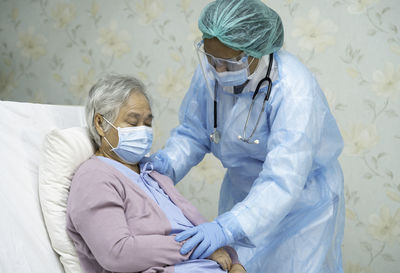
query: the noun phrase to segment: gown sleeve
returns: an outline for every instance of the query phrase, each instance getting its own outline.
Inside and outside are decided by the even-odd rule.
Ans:
[[[210,140],[207,131],[207,101],[204,97],[209,95],[205,85],[204,78],[200,68],[198,67],[192,79],[190,87],[181,105],[179,115],[180,125],[171,132],[171,135],[166,144],[164,149],[156,153],[157,158],[166,165],[165,167],[166,171],[162,172],[167,175],[173,180],[175,184],[183,178],[188,173],[191,168],[199,163],[210,150]]]

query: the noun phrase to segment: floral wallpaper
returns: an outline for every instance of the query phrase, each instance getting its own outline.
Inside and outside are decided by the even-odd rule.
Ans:
[[[345,148],[340,158],[345,177],[346,217],[345,237],[343,244],[343,260],[346,273],[400,272],[400,60],[400,2],[395,0],[264,0],[281,15],[285,28],[285,49],[299,57],[315,74],[329,102],[345,140]],[[90,1],[36,0],[0,0],[0,100],[7,100],[57,104],[82,104],[90,87],[101,74],[113,72],[135,75],[144,81],[148,88],[155,117],[155,140],[154,151],[162,147],[168,137],[170,130],[178,124],[178,110],[197,62],[192,41],[201,34],[197,28],[197,19],[201,10],[209,1],[205,0],[94,0]],[[195,204],[209,220],[216,216],[219,187],[224,174],[221,164],[211,156],[207,156],[178,186],[179,190]]]

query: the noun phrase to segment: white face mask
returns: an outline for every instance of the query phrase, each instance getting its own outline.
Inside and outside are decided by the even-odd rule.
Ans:
[[[127,163],[132,164],[139,162],[145,155],[149,153],[152,145],[152,141],[153,137],[152,128],[147,126],[126,127],[122,128],[120,127],[116,128],[113,124],[103,117],[106,121],[118,131],[118,135],[119,139],[117,147],[113,147],[108,140],[104,137],[107,143],[111,146],[111,150],[117,154],[123,161]]]

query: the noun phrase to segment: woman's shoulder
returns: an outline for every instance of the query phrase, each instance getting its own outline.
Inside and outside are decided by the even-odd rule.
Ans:
[[[117,172],[110,166],[103,162],[94,155],[88,159],[81,164],[78,168],[73,176],[71,186],[79,184],[81,186],[93,184],[108,183],[113,183],[117,181],[116,176],[117,178]]]
[[[93,156],[87,160],[80,165],[73,176],[71,183],[69,195],[69,200],[84,200],[88,198],[88,196],[97,195],[96,199],[100,196],[107,195],[113,192],[109,190],[114,188],[114,193],[116,193],[122,197],[126,194],[124,194],[124,188],[121,182],[121,180],[118,176],[118,172],[116,171],[110,166],[103,162],[95,156]]]
[[[100,160],[99,160],[95,154],[88,159],[82,163],[81,164],[77,169],[75,173],[74,178],[77,176],[87,173],[95,173],[99,172],[103,174],[106,173],[107,173],[107,169],[104,169],[104,163]]]

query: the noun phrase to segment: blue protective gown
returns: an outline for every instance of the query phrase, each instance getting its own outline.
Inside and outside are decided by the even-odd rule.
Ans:
[[[282,50],[274,53],[275,75],[273,79],[272,93],[263,113],[253,139],[258,139],[260,144],[248,144],[238,140],[238,135],[242,135],[253,93],[249,91],[234,95],[218,89],[218,129],[221,133],[221,141],[217,144],[211,142],[209,137],[213,130],[213,99],[207,90],[201,69],[197,68],[180,110],[180,125],[173,130],[165,148],[157,154],[166,161],[168,168],[167,174],[176,182],[182,179],[190,169],[201,161],[206,153],[211,152],[219,159],[227,170],[221,188],[219,206],[219,215],[216,219],[228,234],[235,239],[235,247],[242,263],[249,273],[287,272],[342,272],[341,242],[343,238],[344,220],[343,178],[338,159],[343,147],[343,141],[335,120],[330,111],[326,100],[316,80],[310,71],[293,56]],[[256,98],[248,124],[248,135],[254,126],[261,109],[266,87],[262,86],[260,93]],[[257,81],[266,75],[259,74]]]

